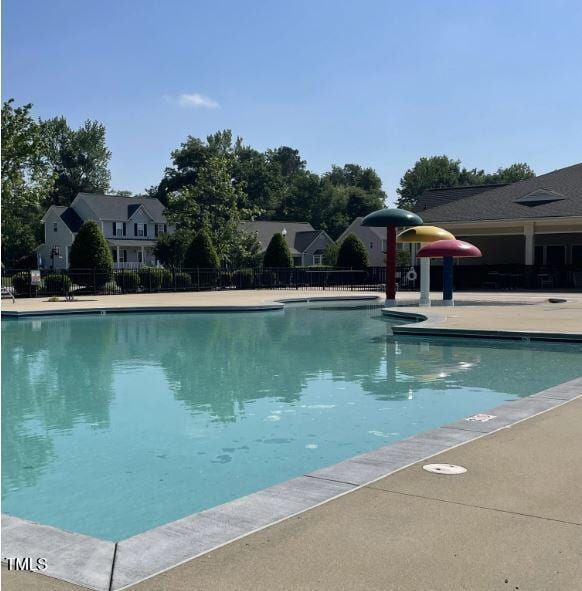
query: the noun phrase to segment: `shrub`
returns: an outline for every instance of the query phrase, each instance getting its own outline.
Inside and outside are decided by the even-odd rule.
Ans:
[[[162,268],[148,267],[141,267],[138,272],[140,282],[143,288],[147,291],[156,291],[173,287],[173,277],[170,271]]]
[[[366,269],[368,266],[368,258],[366,250],[363,244],[359,238],[353,234],[349,234],[343,241],[340,247],[338,255],[337,264],[338,267],[357,269]]]
[[[169,270],[161,268],[162,269],[157,269],[160,279],[160,285],[162,289],[166,289],[174,287],[174,279],[172,274]]]
[[[16,295],[30,296],[32,297],[36,296],[39,290],[40,286],[36,285],[31,285],[31,277],[29,271],[20,271],[12,276],[12,286],[14,290]]]
[[[58,274],[50,274],[45,277],[43,281],[44,287],[44,292],[47,294],[68,294],[71,290],[72,286],[72,282],[69,276],[64,274]]]
[[[175,284],[178,289],[187,289],[192,287],[192,280],[189,274],[184,272],[179,272],[175,274]]]
[[[138,274],[140,282],[143,288],[147,291],[156,291],[160,289],[161,285],[161,280],[160,269],[155,268],[151,267],[143,267],[138,270]]]
[[[334,267],[336,266],[339,252],[339,248],[337,244],[330,244],[324,249],[323,257],[324,265]]]
[[[191,268],[218,269],[220,266],[220,261],[209,234],[205,230],[201,230],[196,235],[189,246],[185,256],[185,263],[186,267]]]
[[[111,280],[107,282],[102,286],[103,291],[107,294],[116,294],[121,293],[121,290],[114,280]]]
[[[157,239],[154,248],[154,254],[157,260],[163,265],[171,269],[180,268],[183,264],[185,255],[191,241],[191,234],[184,230],[178,230],[172,234],[161,234]]]
[[[87,288],[100,289],[111,280],[113,269],[113,260],[110,248],[98,224],[93,221],[87,221],[80,228],[71,247],[70,256],[70,268],[72,277],[75,282],[83,283]],[[78,274],[79,282],[74,271],[78,270],[86,272]]]
[[[264,255],[263,262],[264,267],[283,268],[288,268],[292,266],[292,258],[286,241],[284,237],[280,232],[273,235]]]
[[[129,293],[136,293],[140,285],[140,277],[138,273],[134,271],[128,270],[123,270],[115,273],[114,280],[116,284],[121,290],[122,292]]]
[[[405,250],[397,250],[396,255],[396,260],[397,266],[409,266],[411,263],[411,259],[409,251]]]
[[[241,289],[249,289],[253,287],[254,283],[254,275],[252,269],[242,269],[235,272],[235,285]]]

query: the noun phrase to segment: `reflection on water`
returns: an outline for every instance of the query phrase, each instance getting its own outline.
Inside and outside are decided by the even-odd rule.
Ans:
[[[111,539],[122,537],[389,442],[497,404],[506,399],[530,394],[580,375],[580,346],[392,337],[391,324],[382,318],[378,306],[350,307],[291,306],[283,312],[63,317],[2,322],[3,408],[3,496],[6,512]],[[117,515],[113,525],[103,515]],[[168,495],[177,499],[166,508]]]

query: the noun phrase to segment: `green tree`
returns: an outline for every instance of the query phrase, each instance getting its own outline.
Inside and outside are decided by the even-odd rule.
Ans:
[[[11,98],[2,105],[2,164],[1,173],[2,187],[1,191],[2,201],[2,261],[8,266],[13,266],[18,259],[31,254],[40,241],[41,233],[40,219],[43,213],[43,199],[52,188],[53,180],[49,169],[44,158],[46,146],[39,124],[31,117],[32,104],[15,107]]]
[[[368,258],[366,250],[360,239],[355,234],[349,234],[342,242],[340,246],[337,261],[337,266],[341,268],[364,269],[368,268]]]
[[[535,173],[531,167],[525,163],[515,163],[505,168],[500,168],[492,175],[491,182],[506,183],[513,183],[535,177]]]
[[[240,221],[252,218],[254,211],[240,207],[241,198],[240,189],[232,180],[226,156],[211,156],[198,171],[196,184],[185,187],[169,196],[168,208],[166,216],[170,222],[193,233],[204,229],[209,235],[222,262],[228,264],[238,251],[241,238]]]
[[[399,197],[397,204],[399,208],[414,209],[418,199],[427,189],[468,185],[505,183],[515,182],[531,178],[535,175],[532,169],[525,163],[517,163],[505,168],[500,168],[494,173],[487,174],[483,169],[468,169],[461,166],[461,160],[454,160],[442,154],[442,156],[423,157],[419,159],[411,169],[407,170],[400,182],[400,186],[397,190]]]
[[[53,188],[48,196],[46,205],[69,205],[79,192],[106,193],[109,188],[110,174],[108,167],[111,154],[106,145],[106,129],[100,122],[87,120],[78,130],[71,129],[64,117],[56,117],[41,123],[42,131],[47,143],[47,161],[55,180]]]
[[[288,268],[292,266],[292,258],[286,241],[284,237],[281,233],[275,233],[271,239],[264,255],[263,262],[264,267],[279,268]]]
[[[209,234],[206,230],[201,229],[194,237],[189,246],[185,256],[185,264],[187,268],[193,268],[216,269],[220,268],[220,260]]]
[[[339,246],[334,243],[328,245],[325,249],[323,255],[323,261],[326,266],[336,267],[337,262],[339,251]]]
[[[190,136],[175,150],[171,152],[172,166],[165,169],[164,176],[159,184],[148,191],[149,195],[157,198],[165,205],[169,205],[173,195],[189,188],[196,186],[204,175],[209,165],[210,160],[220,160],[232,180],[234,172],[235,148],[231,130],[223,130],[209,136],[204,140]],[[242,192],[237,195],[242,198]]]
[[[192,239],[191,233],[184,230],[178,230],[171,234],[160,234],[156,240],[154,248],[154,254],[157,260],[165,267],[172,269],[180,268],[183,264],[186,252]]]
[[[102,287],[111,277],[113,269],[113,260],[111,250],[98,224],[93,221],[86,221],[79,230],[71,247],[69,259],[70,269],[77,281],[93,286],[92,279],[92,275],[88,273],[78,273],[87,270],[95,271],[95,287]]]

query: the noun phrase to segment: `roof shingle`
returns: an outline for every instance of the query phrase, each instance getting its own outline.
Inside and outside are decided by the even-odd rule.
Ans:
[[[425,223],[496,220],[533,219],[556,217],[582,216],[582,163],[580,163],[526,180],[489,190],[422,211],[422,218]],[[564,199],[542,202],[536,205],[516,202],[516,200],[540,189],[559,193]]]

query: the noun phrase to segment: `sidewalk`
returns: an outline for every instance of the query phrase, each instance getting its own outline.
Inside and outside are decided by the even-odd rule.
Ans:
[[[431,458],[430,462],[456,463],[468,468],[466,475],[448,476],[427,473],[417,464],[307,512],[242,539],[132,587],[132,591],[285,591],[289,590],[476,591],[514,590],[533,591],[582,589],[582,447],[579,440],[582,421],[582,399],[578,399],[549,412]],[[34,574],[4,572],[3,588],[10,591],[63,591],[81,588]]]

